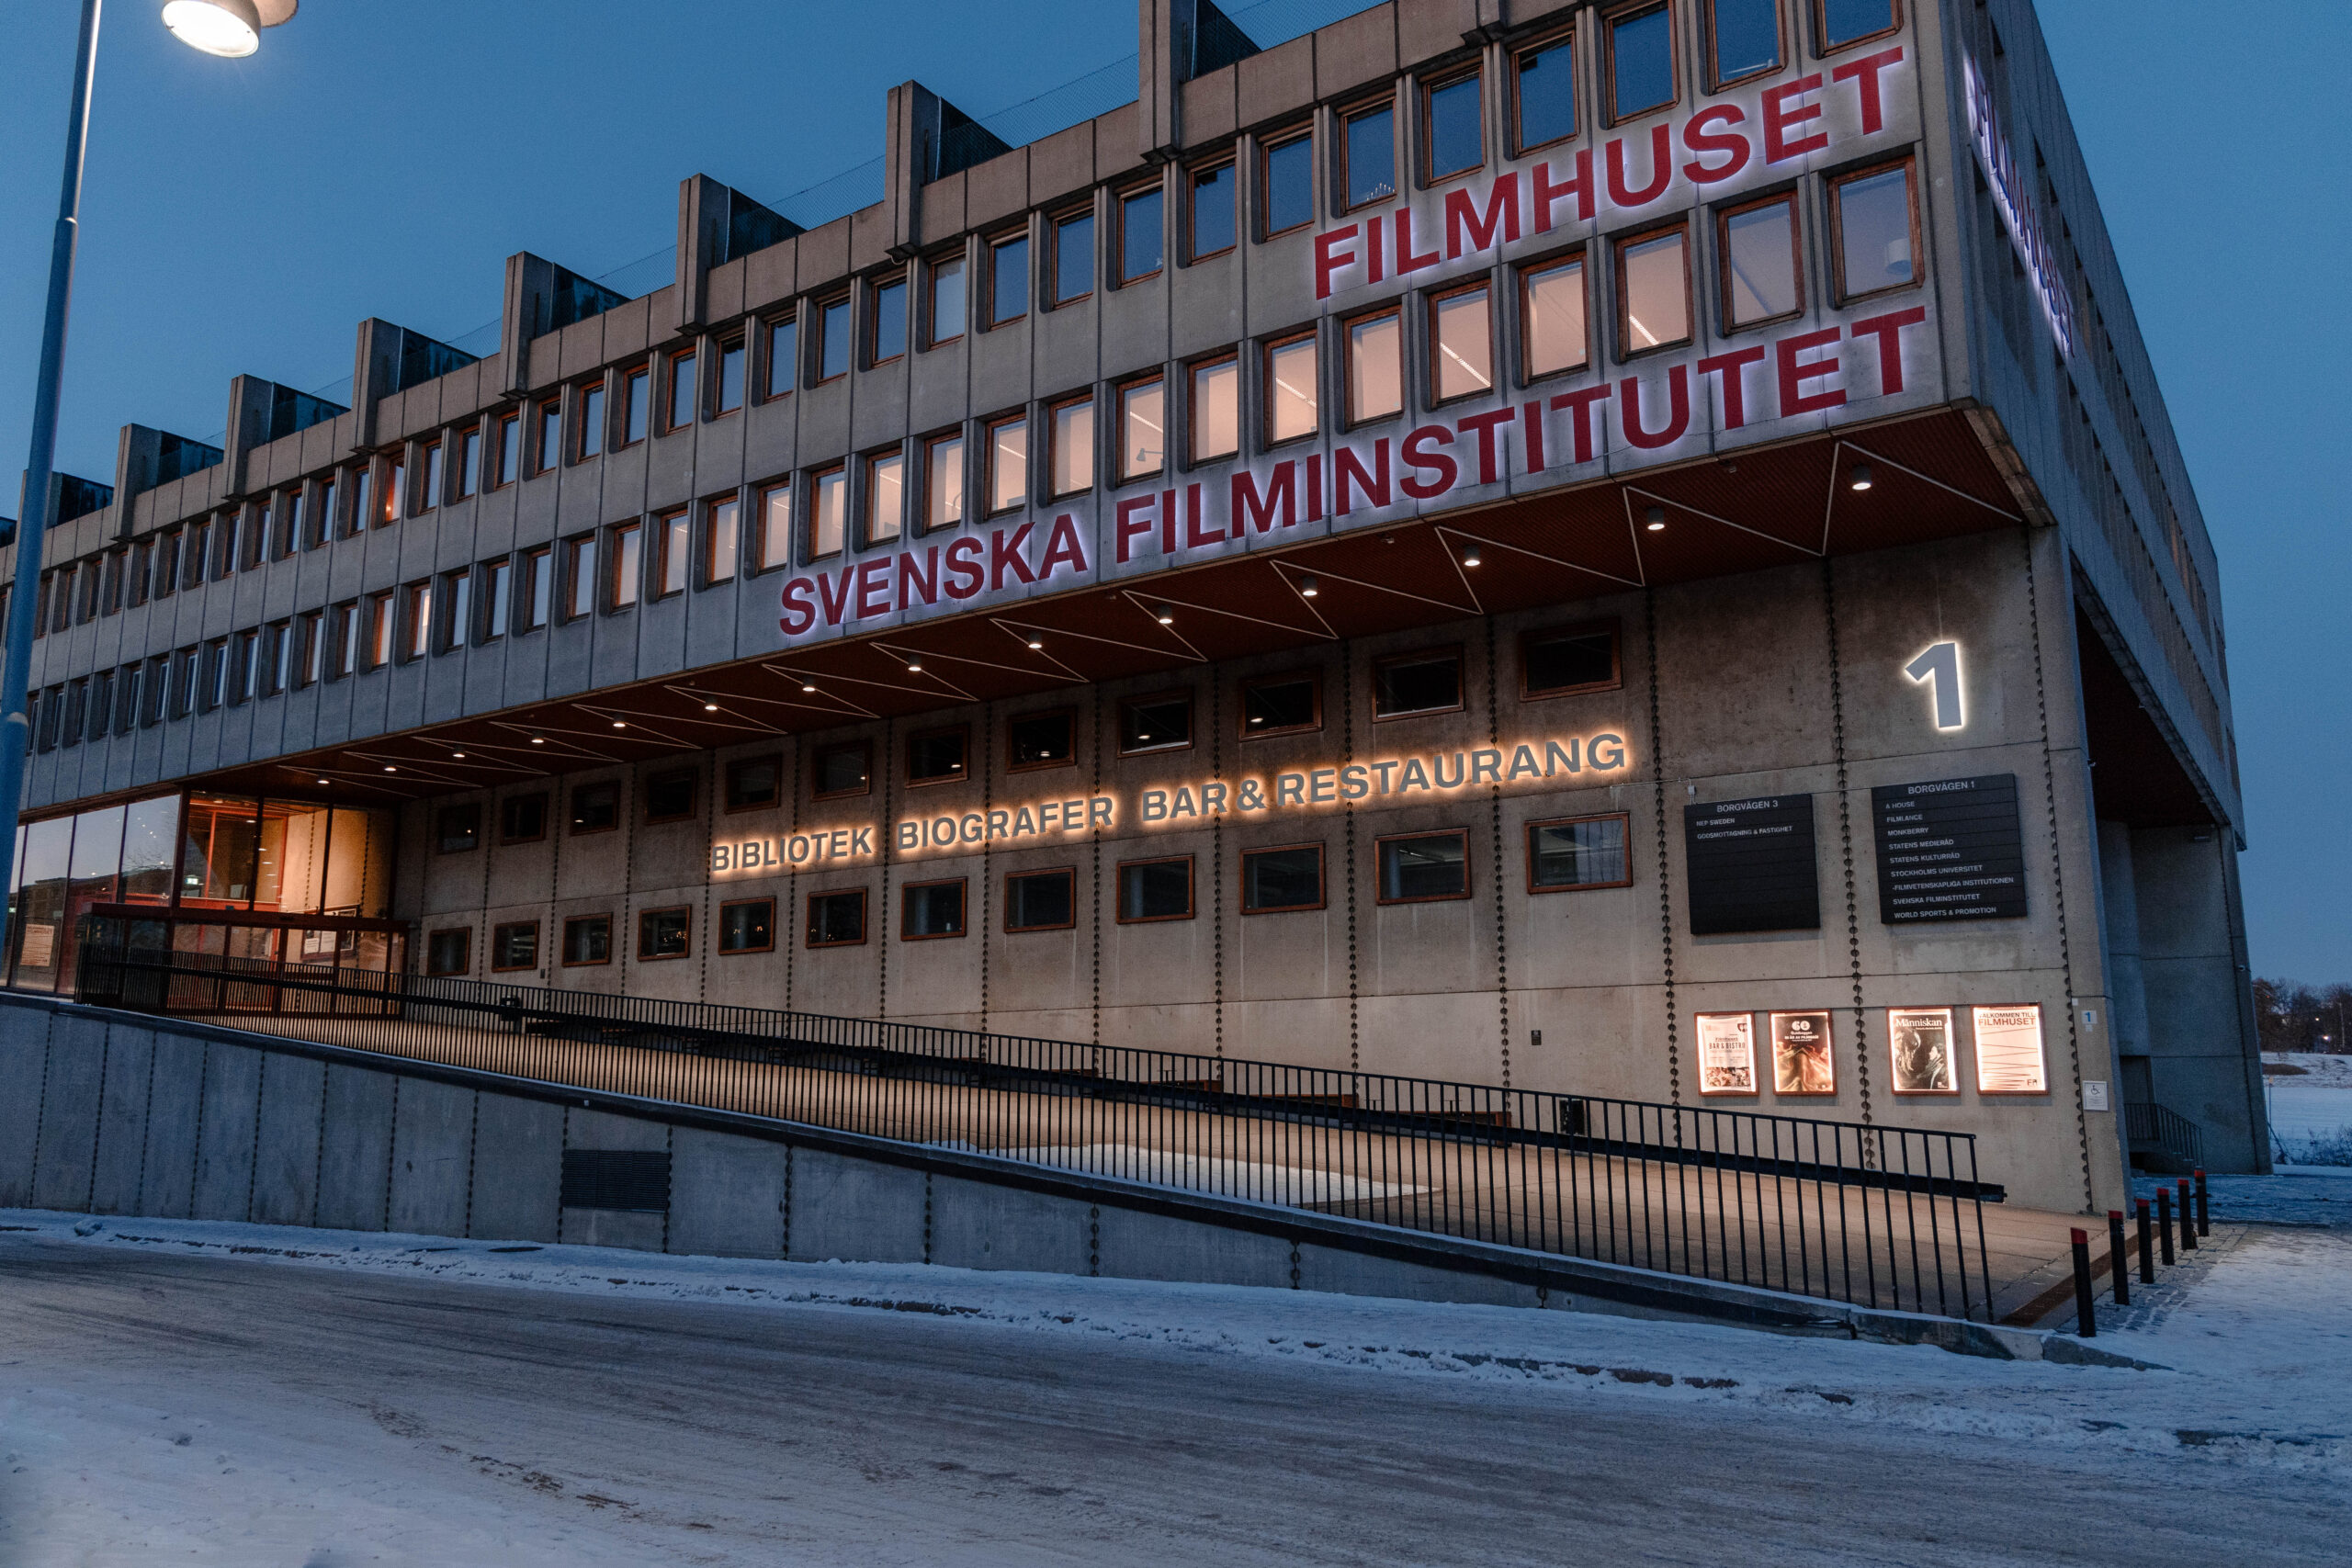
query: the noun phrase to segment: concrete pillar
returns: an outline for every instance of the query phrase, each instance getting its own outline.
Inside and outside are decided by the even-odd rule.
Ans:
[[[886,112],[885,187],[882,213],[886,250],[895,261],[913,258],[922,243],[921,196],[924,185],[1011,148],[936,94],[911,80],[888,89]],[[945,145],[951,132],[955,133],[956,149]]]
[[[534,389],[531,346],[546,301],[553,293],[556,269],[552,263],[526,252],[508,257],[502,315],[501,348],[496,384],[505,396],[519,396]],[[361,384],[355,377],[354,392],[356,400]],[[364,410],[370,406],[362,400],[357,405]]]
[[[2267,1157],[2267,1134],[2259,1090],[2258,1047],[2248,1036],[2237,1000],[2241,982],[2232,929],[2233,886],[2228,874],[2226,829],[2209,826],[2139,828],[2132,831],[2132,854],[2138,887],[2140,964],[2144,983],[2147,1037],[2157,1100],[2199,1124],[2208,1169],[2255,1171]]]
[[[1138,0],[1138,153],[1149,162],[1172,160],[1185,141],[1181,112],[1183,83],[1259,51],[1257,45],[1210,0]],[[1481,0],[1483,5],[1492,6],[1499,0]]]
[[[2112,1038],[2118,1056],[2145,1055],[2148,1049],[2149,1027],[2145,992],[2141,967],[2141,938],[2137,885],[2133,871],[2131,828],[2119,821],[2102,820],[2097,824],[2104,936],[2113,1021]]]
[[[708,323],[707,276],[711,270],[741,255],[800,233],[800,226],[707,175],[696,174],[681,182],[673,299],[677,307],[675,327],[683,332]]]
[[[403,331],[393,323],[371,317],[358,323],[351,391],[355,414],[352,441],[353,452],[372,452],[378,445],[377,402],[396,389]],[[513,294],[513,264],[510,260],[509,296]]]

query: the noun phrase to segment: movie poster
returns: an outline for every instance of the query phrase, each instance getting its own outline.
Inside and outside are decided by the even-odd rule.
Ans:
[[[1694,1019],[1700,1063],[1700,1086],[1702,1094],[1753,1094],[1757,1092],[1752,1014],[1743,1013],[1699,1013]]]
[[[1775,1012],[1769,1017],[1776,1095],[1784,1096],[1824,1096],[1835,1093],[1835,1071],[1830,1012],[1823,1011]]]
[[[1952,1047],[1953,1013],[1951,1008],[1906,1009],[1889,1009],[1894,1093],[1904,1094],[1948,1094],[1958,1093]]]
[[[2041,1011],[2038,1003],[2008,1006],[1978,1006],[1971,1010],[1980,1094],[2039,1094],[2048,1092]]]

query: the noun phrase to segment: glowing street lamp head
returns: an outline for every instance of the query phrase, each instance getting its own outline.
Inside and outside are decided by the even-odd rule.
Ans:
[[[161,20],[175,37],[202,52],[223,58],[244,58],[256,52],[260,28],[274,22],[266,19],[254,0],[167,0],[161,10]],[[293,4],[281,0],[270,9],[281,13],[273,18],[282,22],[294,9]]]

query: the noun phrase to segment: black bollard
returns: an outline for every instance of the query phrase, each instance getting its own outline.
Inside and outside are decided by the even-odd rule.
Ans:
[[[2135,1201],[2140,1282],[2146,1284],[2154,1282],[2154,1272],[2150,1200],[2142,1197]]]
[[[2183,1252],[2195,1249],[2197,1246],[2197,1230],[2193,1220],[2190,1179],[2182,1177],[2178,1181],[2180,1245]]]
[[[2118,1305],[2128,1305],[2130,1302],[2129,1268],[2127,1258],[2123,1211],[2109,1211],[2108,1214],[2114,1300]]]
[[[2208,1187],[2205,1170],[2199,1168],[2195,1172],[2197,1217],[2197,1233],[2201,1236],[2210,1235],[2210,1213]]]
[[[2071,1239],[2079,1336],[2086,1338],[2095,1337],[2097,1332],[2087,1232],[2080,1228],[2071,1230]]]
[[[2172,1188],[2160,1186],[2156,1190],[2156,1243],[2164,1250],[2165,1269],[2172,1268]]]

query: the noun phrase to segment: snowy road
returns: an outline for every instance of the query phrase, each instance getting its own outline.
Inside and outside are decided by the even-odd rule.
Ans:
[[[2305,1389],[2257,1415],[2263,1359],[2215,1362],[2213,1375],[1974,1361],[1940,1353],[1555,1314],[876,1266],[725,1264],[561,1247],[495,1255],[489,1245],[127,1219],[79,1239],[69,1216],[14,1214],[0,1247],[0,1562],[14,1563],[458,1564],[749,1563],[1882,1563],[2342,1562],[2345,1446],[2289,1428],[2336,1412]],[[2278,1232],[2293,1245],[2242,1277],[2341,1284],[2352,1237]],[[2101,1337],[2110,1349],[2180,1359],[2230,1320],[2173,1306],[2141,1334]],[[2163,1422],[2244,1408],[2242,1425],[2288,1433],[2284,1446],[2176,1436]],[[2282,1382],[2343,1384],[2341,1337],[2283,1370]],[[332,1245],[309,1262],[249,1250]],[[938,1303],[945,1314],[850,1303]],[[1482,1363],[1472,1344],[1526,1364]]]

